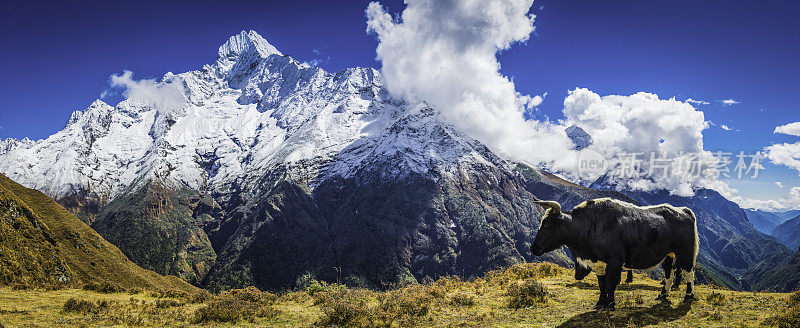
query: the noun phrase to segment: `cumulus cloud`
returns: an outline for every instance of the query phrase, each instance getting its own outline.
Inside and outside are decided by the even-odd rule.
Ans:
[[[784,165],[790,168],[800,171],[800,142],[796,143],[784,143],[771,145],[765,148],[765,157],[769,159],[773,163],[779,165]]]
[[[685,102],[690,103],[696,105],[706,105],[710,104],[709,102],[701,100],[695,100],[691,98],[687,98],[685,101]]]
[[[590,134],[594,143],[589,150],[609,156],[635,152],[703,152],[702,131],[708,127],[703,113],[695,109],[691,103],[670,99],[659,99],[658,95],[642,92],[628,96],[601,96],[587,89],[574,89],[564,101],[564,120],[556,122],[529,119],[531,110],[542,102],[543,97],[533,97],[518,92],[512,80],[501,74],[496,54],[516,44],[527,41],[533,29],[534,16],[529,13],[532,0],[492,0],[458,1],[407,0],[405,10],[394,19],[378,2],[371,2],[366,10],[368,32],[374,33],[378,37],[377,58],[382,64],[382,71],[387,89],[395,96],[411,102],[427,101],[437,106],[455,126],[503,154],[530,164],[542,166],[573,179],[582,179],[578,174],[579,159],[583,151],[572,150],[573,144],[564,131],[567,126],[577,125]],[[692,194],[692,186],[716,182],[693,181],[674,176],[663,181],[642,179],[627,181],[627,187],[641,190],[666,189],[685,195]],[[600,175],[584,177],[583,182],[591,182]]]
[[[575,165],[575,154],[563,152],[572,145],[561,127],[551,123],[525,119],[525,114],[541,103],[543,97],[533,97],[517,92],[513,81],[500,73],[500,64],[496,57],[497,53],[527,40],[534,29],[534,15],[528,13],[533,0],[509,0],[495,1],[487,0],[465,1],[407,0],[404,11],[395,19],[377,2],[370,3],[366,9],[367,30],[377,36],[379,43],[376,52],[387,89],[395,96],[411,102],[426,101],[440,108],[444,116],[457,127],[501,153],[515,157],[532,164],[546,164],[560,169]],[[553,154],[564,154],[555,159]]]
[[[775,144],[765,147],[765,157],[775,164],[779,165],[783,165],[796,170],[800,171],[800,142],[795,143],[785,143]],[[776,127],[773,133],[779,133],[797,136],[800,136],[800,121]]]
[[[759,209],[767,211],[782,211],[800,208],[800,187],[792,187],[787,196],[777,199],[762,200],[745,198],[738,195],[727,195],[724,193],[720,193],[730,200],[735,202],[743,208],[750,208]]]
[[[153,79],[146,79],[134,80],[132,71],[126,70],[122,75],[116,74],[111,76],[109,82],[110,86],[123,89],[123,94],[129,103],[141,106],[151,106],[155,108],[161,116],[166,115],[174,111],[179,111],[183,109],[187,106],[187,99],[176,76],[171,73],[167,73],[162,82],[158,82]]]
[[[689,104],[673,99],[659,99],[658,95],[642,92],[629,96],[610,95],[603,97],[587,89],[578,88],[570,92],[564,102],[564,113],[567,124],[576,124],[589,133],[600,150],[612,154],[624,152],[698,152],[703,150],[703,138],[702,131],[708,127],[703,112],[697,110]]]
[[[800,136],[800,122],[793,122],[795,123],[791,123],[784,125],[779,126],[775,128],[774,133],[779,133],[792,135],[796,136]]]
[[[717,100],[724,106],[729,106],[737,104],[740,104],[740,102],[736,100],[732,99],[726,99],[724,100]]]
[[[649,158],[662,159],[671,159],[674,164],[692,160],[709,164],[717,162],[712,154],[704,150],[702,131],[708,128],[704,113],[694,108],[691,104],[673,99],[661,99],[655,94],[641,92],[628,96],[613,95],[601,96],[587,89],[578,88],[570,92],[564,102],[565,125],[578,125],[592,137],[593,143],[592,148],[608,157],[617,157],[621,155],[638,153],[642,170],[649,170]],[[647,191],[658,189],[665,189],[677,194],[687,196],[692,195],[694,187],[717,187],[719,183],[715,176],[702,174],[690,175],[667,173],[662,170],[650,176],[638,177],[610,177],[613,183],[632,189]]]

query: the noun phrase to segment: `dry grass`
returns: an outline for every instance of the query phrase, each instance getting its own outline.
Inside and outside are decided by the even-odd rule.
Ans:
[[[382,292],[360,289],[350,289],[340,285],[309,282],[308,289],[274,295],[251,288],[229,291],[216,295],[204,291],[191,294],[180,291],[131,291],[106,294],[82,289],[53,290],[0,288],[0,323],[5,327],[143,326],[148,327],[189,327],[202,326],[225,327],[302,327],[325,326],[350,327],[672,327],[797,327],[800,322],[800,294],[737,292],[699,285],[695,290],[699,300],[690,305],[681,302],[683,291],[671,293],[672,304],[663,304],[655,300],[660,288],[659,282],[637,275],[634,284],[622,284],[617,293],[618,310],[607,314],[591,310],[598,297],[596,281],[592,275],[583,282],[575,282],[569,270],[546,264],[524,264],[490,273],[473,281],[463,281],[456,277],[445,277],[425,285],[409,285]]]

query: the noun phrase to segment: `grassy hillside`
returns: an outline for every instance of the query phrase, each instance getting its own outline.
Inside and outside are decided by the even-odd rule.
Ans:
[[[84,223],[41,192],[26,188],[0,174],[0,250],[0,284],[13,284],[35,286],[70,286],[79,287],[85,284],[104,285],[122,289],[143,288],[156,290],[163,289],[178,289],[192,292],[195,288],[175,277],[165,277],[139,267],[125,257],[119,249],[104,239]]]
[[[321,283],[308,279],[299,282],[303,289],[276,295],[250,288],[213,295],[203,291],[196,294],[151,292],[104,294],[75,289],[53,291],[0,289],[0,323],[6,327],[53,327],[129,325],[136,326],[182,326],[304,327],[321,326],[360,327],[641,327],[647,326],[668,327],[797,327],[800,322],[800,294],[737,292],[700,285],[696,290],[699,300],[691,304],[681,303],[682,291],[673,293],[669,304],[655,302],[660,283],[638,274],[631,285],[623,284],[617,294],[618,311],[608,313],[591,310],[598,294],[593,276],[584,282],[575,282],[570,271],[551,264],[521,264],[503,270],[491,271],[481,278],[466,282],[455,278],[444,278],[424,284],[414,284],[381,292]]]

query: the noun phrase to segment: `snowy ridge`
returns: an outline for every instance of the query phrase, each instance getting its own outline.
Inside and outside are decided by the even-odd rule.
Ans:
[[[157,177],[198,190],[223,191],[232,184],[257,179],[278,166],[302,168],[304,181],[313,186],[333,176],[348,177],[365,168],[390,161],[392,166],[380,168],[390,175],[401,175],[411,172],[453,172],[466,165],[507,165],[483,145],[457,131],[444,121],[438,110],[424,103],[408,104],[390,98],[383,86],[380,74],[372,68],[353,68],[331,73],[318,68],[310,68],[281,53],[255,32],[249,31],[233,36],[219,49],[217,62],[199,70],[175,75],[167,73],[158,85],[180,87],[186,100],[184,108],[159,108],[159,102],[124,100],[114,108],[98,99],[85,110],[73,112],[64,129],[46,139],[38,141],[8,139],[0,143],[0,172],[25,185],[42,191],[58,199],[80,190],[101,194],[111,199],[138,182]]]
[[[275,47],[270,44],[262,37],[254,31],[251,30],[247,32],[243,31],[239,34],[231,37],[228,41],[219,48],[218,53],[218,61],[236,61],[239,57],[249,53],[253,53],[265,58],[273,54],[282,55]]]

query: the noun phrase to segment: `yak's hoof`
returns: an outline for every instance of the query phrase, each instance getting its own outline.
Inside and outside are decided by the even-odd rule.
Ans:
[[[612,302],[608,304],[602,309],[605,311],[614,311],[615,309],[615,302]]]
[[[698,298],[693,294],[689,294],[684,297],[683,302],[687,303],[691,303],[698,300]]]

